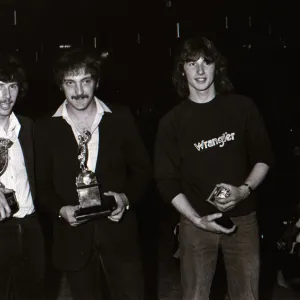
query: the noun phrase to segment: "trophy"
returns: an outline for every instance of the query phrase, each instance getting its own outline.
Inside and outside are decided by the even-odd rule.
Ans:
[[[8,164],[9,157],[8,156],[8,149],[12,146],[13,142],[12,141],[8,139],[0,138],[0,177],[6,171]],[[4,192],[4,195],[9,206],[11,210],[11,215],[15,214],[19,209],[19,206],[17,200],[16,201],[15,191],[11,190],[13,191],[8,192]],[[5,189],[5,188],[4,184],[0,182],[0,188]]]
[[[89,131],[85,130],[82,135],[77,136],[79,140],[78,151],[78,159],[80,163],[80,172],[76,179],[77,192],[78,194],[80,208],[74,212],[74,217],[78,220],[89,220],[97,217],[106,216],[110,215],[113,210],[117,207],[115,200],[113,196],[106,196],[101,193],[101,186],[98,182],[95,174],[87,168],[88,150],[87,145],[91,138],[91,134]]]
[[[215,199],[218,198],[227,198],[230,194],[230,190],[221,186],[215,186],[215,187],[208,198],[205,200],[214,205]]]
[[[222,186],[215,186],[215,187],[208,198],[207,197],[206,201],[215,206],[215,202],[216,198],[222,198],[222,199],[226,198],[230,196],[230,190]],[[232,228],[234,225],[233,221],[228,217],[223,214],[225,213],[222,213],[222,217],[214,220],[219,225],[228,229]]]

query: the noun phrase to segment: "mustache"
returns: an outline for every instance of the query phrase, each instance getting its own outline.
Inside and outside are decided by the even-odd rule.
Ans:
[[[12,104],[13,102],[13,101],[6,99],[2,99],[4,100],[0,100],[1,105],[3,103],[8,104]]]
[[[76,100],[81,100],[89,97],[87,96],[89,95],[81,94],[83,95],[72,96],[71,99]]]

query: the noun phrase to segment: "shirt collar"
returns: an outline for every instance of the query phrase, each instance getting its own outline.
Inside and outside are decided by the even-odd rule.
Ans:
[[[111,109],[103,102],[96,97],[94,97],[96,105],[97,113],[98,114],[102,114],[103,112],[112,113]],[[65,118],[68,117],[67,106],[67,100],[65,100],[60,106],[52,117],[61,117]]]
[[[0,129],[0,136],[12,139],[15,137],[18,137],[21,127],[21,125],[14,113],[12,112],[8,120],[9,124],[8,129],[6,134],[4,130],[1,126]]]

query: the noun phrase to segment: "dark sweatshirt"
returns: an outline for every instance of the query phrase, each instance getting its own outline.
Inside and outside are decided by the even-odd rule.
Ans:
[[[175,107],[161,119],[159,126],[155,147],[155,175],[160,193],[165,201],[171,202],[174,197],[181,193],[185,194],[189,202],[200,216],[206,215],[218,211],[215,207],[205,201],[211,192],[215,185],[222,182],[236,186],[243,184],[255,164],[261,162],[271,166],[273,161],[271,146],[261,115],[252,100],[241,95],[232,94],[228,95],[218,95],[211,102],[200,104],[187,99]],[[227,216],[239,216],[247,214],[255,210],[255,193],[252,193],[248,198],[242,201],[232,210],[227,212]]]

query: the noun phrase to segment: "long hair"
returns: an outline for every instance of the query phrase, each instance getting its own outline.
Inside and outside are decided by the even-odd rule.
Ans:
[[[60,87],[62,83],[65,75],[78,75],[78,72],[84,69],[86,73],[89,73],[96,81],[99,79],[101,71],[102,59],[101,55],[97,51],[83,48],[75,48],[65,52],[56,60],[53,71],[56,84]]]
[[[0,81],[7,83],[12,82],[16,82],[18,85],[19,90],[18,97],[18,98],[22,98],[26,93],[28,89],[28,84],[25,72],[23,65],[17,56],[13,54],[2,52],[4,53],[0,53]]]
[[[187,81],[185,76],[183,76],[184,70],[184,63],[192,61],[197,61],[201,57],[208,63],[215,63],[215,70],[214,83],[216,92],[221,94],[229,92],[233,90],[233,86],[227,74],[227,63],[225,58],[219,52],[211,41],[204,37],[195,37],[186,40],[183,44],[178,55],[175,58],[174,68],[173,69],[172,80],[178,94],[182,97],[187,97],[189,94],[189,90]]]

